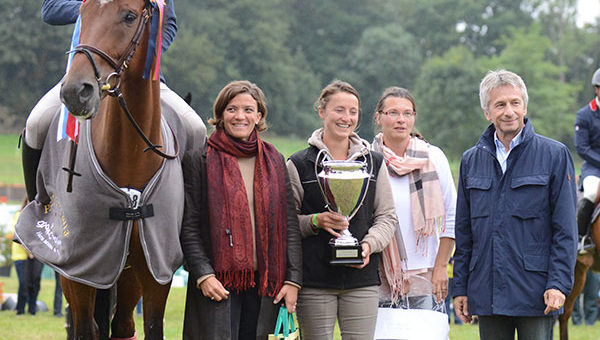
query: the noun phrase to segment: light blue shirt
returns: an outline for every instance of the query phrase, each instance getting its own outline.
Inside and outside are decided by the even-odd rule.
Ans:
[[[505,173],[507,164],[507,159],[511,152],[513,148],[519,144],[521,140],[521,135],[522,129],[511,141],[509,146],[509,150],[507,152],[504,145],[498,138],[496,133],[494,133],[494,140],[496,147],[496,157],[501,166],[503,174]]]

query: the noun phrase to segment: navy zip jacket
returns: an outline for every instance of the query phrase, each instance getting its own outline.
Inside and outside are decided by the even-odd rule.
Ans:
[[[582,179],[590,175],[600,177],[600,111],[596,102],[596,97],[590,103],[579,110],[576,115],[574,137],[575,148],[578,154],[584,161],[581,170],[581,177]]]
[[[51,25],[61,25],[74,24],[80,12],[79,9],[82,2],[81,0],[44,0],[42,7],[41,13],[43,21]],[[162,41],[162,52],[165,52],[173,41],[177,32],[177,27],[176,18],[173,0],[168,0],[166,3],[166,7],[164,19]]]
[[[530,121],[525,117],[525,124],[521,134],[521,143],[513,148],[508,158],[506,171],[504,175],[496,156],[496,147],[494,141],[495,127],[490,125],[475,146],[464,153],[460,168],[455,232],[456,236],[456,247],[454,269],[454,296],[468,296],[469,314],[477,315],[544,316],[544,292],[549,289],[558,289],[566,296],[571,292],[577,247],[576,208],[576,192],[573,162],[567,147],[560,143],[535,133]],[[559,310],[550,314],[557,315]]]

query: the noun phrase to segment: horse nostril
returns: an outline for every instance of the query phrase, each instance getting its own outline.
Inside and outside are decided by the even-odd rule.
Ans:
[[[83,83],[82,86],[81,90],[79,92],[79,98],[82,103],[88,101],[93,94],[94,92],[94,86],[88,83]]]

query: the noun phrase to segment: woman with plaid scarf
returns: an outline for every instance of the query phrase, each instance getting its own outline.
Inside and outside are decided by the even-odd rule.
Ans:
[[[432,282],[432,292],[439,302],[443,301],[448,293],[448,276],[446,268],[454,247],[454,224],[456,200],[456,191],[448,161],[441,149],[426,142],[414,129],[416,118],[415,102],[408,90],[398,87],[387,88],[378,101],[375,112],[375,120],[381,131],[375,138],[372,147],[383,154],[389,172],[399,226],[396,232],[396,240],[404,240],[407,256],[407,275],[421,275]],[[397,251],[393,251],[391,245],[383,253],[382,261],[383,265],[381,290],[384,295],[390,296],[390,292],[396,291],[397,284],[402,275],[400,267],[391,264],[400,263]]]

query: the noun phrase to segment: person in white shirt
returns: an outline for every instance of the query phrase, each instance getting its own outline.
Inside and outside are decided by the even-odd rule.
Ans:
[[[454,247],[454,225],[456,201],[456,190],[447,158],[441,149],[425,141],[414,129],[417,113],[414,99],[408,90],[398,87],[387,88],[378,101],[375,112],[375,120],[381,132],[376,135],[372,147],[383,154],[388,168],[399,226],[396,232],[396,247],[401,250],[404,245],[407,255],[405,279],[413,275],[422,275],[432,283],[432,293],[440,303],[448,295],[448,276],[446,268]],[[381,289],[388,293],[398,288],[398,279],[401,275],[401,268],[389,268],[402,261],[398,258],[391,260],[385,257],[398,257],[398,252],[388,251],[384,253],[383,265],[386,277]]]

